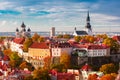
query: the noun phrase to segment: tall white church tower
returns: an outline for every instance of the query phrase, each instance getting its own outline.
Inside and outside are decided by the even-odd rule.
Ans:
[[[91,26],[90,21],[89,10],[87,13],[86,24],[85,29],[88,34],[89,35],[93,35]]]

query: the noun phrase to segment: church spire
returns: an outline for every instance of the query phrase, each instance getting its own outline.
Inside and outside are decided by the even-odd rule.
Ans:
[[[92,30],[90,22],[89,9],[87,12],[86,24],[85,28],[86,28],[88,34],[91,35],[92,34]]]
[[[86,24],[86,26],[85,27],[90,30],[91,30],[90,20],[89,11],[87,13]]]
[[[87,23],[90,23],[90,21],[89,10],[87,13],[87,20],[86,18]]]
[[[27,27],[26,26],[23,21],[21,27],[23,28]]]

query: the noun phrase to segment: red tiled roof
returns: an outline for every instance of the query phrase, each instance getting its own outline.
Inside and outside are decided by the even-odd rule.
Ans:
[[[87,43],[89,42],[85,39],[81,39],[80,42],[83,43]]]
[[[3,74],[0,70],[0,76],[4,75]]]
[[[86,64],[80,69],[83,70],[87,71],[91,70],[91,68],[88,64]]]
[[[49,47],[49,45],[47,43],[43,42],[39,43],[35,42],[29,47],[32,48],[37,48],[44,49],[48,49]]]
[[[102,45],[96,44],[72,44],[73,47],[80,48],[95,49],[107,49],[109,47],[106,45],[100,44]]]
[[[108,47],[109,46],[105,45],[94,44],[92,45],[88,45],[88,49],[107,49]]]
[[[70,73],[57,73],[57,80],[75,80],[75,75]]]
[[[5,61],[9,61],[11,59],[6,55],[4,55],[3,60]]]
[[[113,36],[114,41],[115,40],[120,41],[120,36]]]
[[[13,42],[14,42],[18,44],[23,44],[25,40],[25,38],[14,38]]]

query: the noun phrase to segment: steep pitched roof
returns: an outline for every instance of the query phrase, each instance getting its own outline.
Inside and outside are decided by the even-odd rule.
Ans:
[[[76,31],[77,35],[88,35],[86,31]]]
[[[29,47],[32,48],[36,48],[45,49],[49,49],[49,45],[47,43],[43,42],[39,43],[35,42]]]
[[[13,41],[14,42],[18,44],[23,44],[25,40],[25,38],[14,38]]]

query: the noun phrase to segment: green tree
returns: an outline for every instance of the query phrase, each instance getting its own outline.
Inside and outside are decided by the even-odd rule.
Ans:
[[[22,58],[20,58],[17,53],[18,52],[13,52],[10,56],[10,62],[9,63],[12,68],[17,68],[22,62],[23,61]]]
[[[22,58],[19,57],[17,52],[12,52],[12,54],[10,56],[10,60],[20,60]]]

